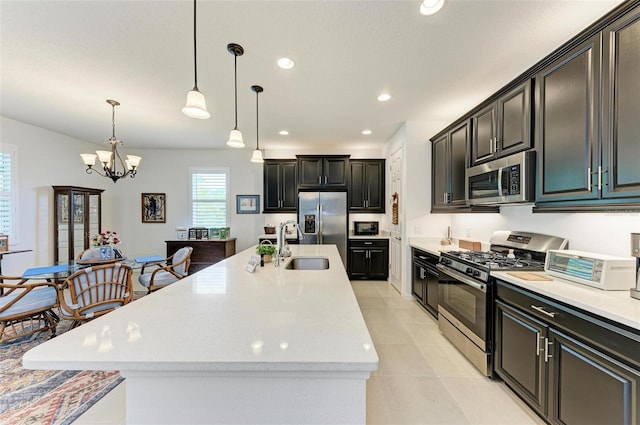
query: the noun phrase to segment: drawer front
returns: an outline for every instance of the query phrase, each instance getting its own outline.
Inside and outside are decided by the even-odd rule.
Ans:
[[[388,248],[389,244],[388,239],[350,239],[349,242],[350,247],[367,248]]]

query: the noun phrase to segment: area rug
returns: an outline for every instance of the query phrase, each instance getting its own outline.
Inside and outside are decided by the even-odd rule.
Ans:
[[[125,379],[116,371],[73,371],[29,370],[22,367],[22,356],[25,352],[50,338],[48,332],[40,332],[29,336],[5,343],[0,344],[0,424],[15,425],[37,425],[70,424]],[[57,334],[65,333],[71,325],[71,321],[63,320],[57,326]],[[143,295],[135,293],[134,300]]]

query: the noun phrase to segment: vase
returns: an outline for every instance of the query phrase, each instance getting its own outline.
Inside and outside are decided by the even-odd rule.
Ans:
[[[264,257],[264,262],[267,263],[271,262],[272,260],[272,255],[270,254],[265,254]]]

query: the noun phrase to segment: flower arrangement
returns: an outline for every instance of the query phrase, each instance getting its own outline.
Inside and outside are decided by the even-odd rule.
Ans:
[[[107,230],[95,235],[91,239],[91,244],[95,247],[109,245],[114,245],[119,244],[120,240],[116,231]]]

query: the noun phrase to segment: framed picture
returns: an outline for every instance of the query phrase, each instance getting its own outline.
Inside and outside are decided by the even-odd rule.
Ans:
[[[237,214],[258,214],[260,207],[260,195],[236,195],[237,203]]]
[[[142,213],[142,223],[166,223],[166,195],[163,193],[142,193],[141,197]]]

